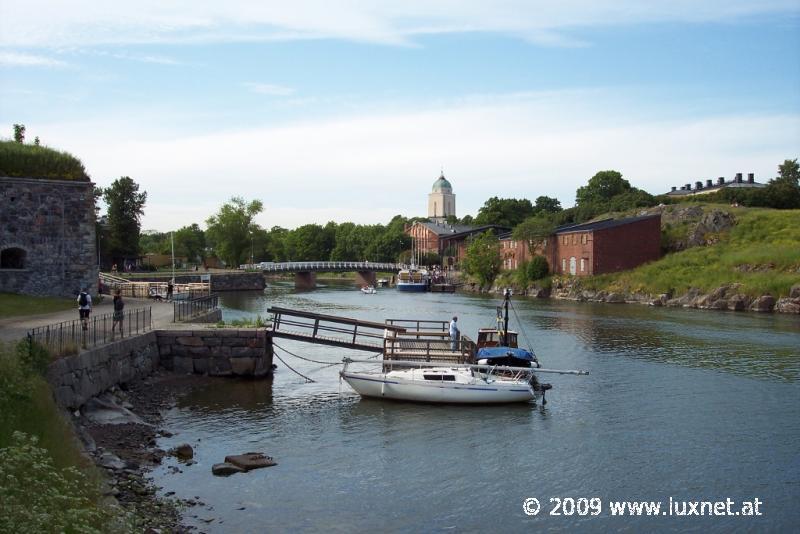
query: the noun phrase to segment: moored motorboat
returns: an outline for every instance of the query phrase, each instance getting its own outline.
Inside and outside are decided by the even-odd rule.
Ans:
[[[421,269],[411,266],[410,268],[401,270],[399,271],[396,286],[398,291],[413,292],[425,292],[429,290],[430,282],[430,275],[426,269]]]
[[[376,294],[377,290],[372,286],[365,286],[361,288],[361,292],[365,294]]]

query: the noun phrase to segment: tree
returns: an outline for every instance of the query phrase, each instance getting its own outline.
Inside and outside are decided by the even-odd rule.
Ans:
[[[541,255],[537,255],[532,258],[532,260],[526,264],[526,269],[527,279],[533,281],[539,280],[547,276],[549,272],[549,266],[545,257]]]
[[[147,192],[139,192],[139,185],[129,177],[125,176],[116,180],[108,187],[103,190],[103,197],[108,209],[107,221],[108,233],[108,250],[111,257],[116,260],[138,256],[141,225],[140,221],[147,198]]]
[[[248,203],[242,197],[232,197],[229,202],[225,203],[216,214],[206,220],[207,228],[205,234],[206,239],[212,244],[217,255],[230,266],[238,266],[248,258],[251,251],[253,232],[259,228],[253,218],[263,210],[263,203],[259,200],[254,200]]]
[[[515,227],[512,234],[515,240],[527,242],[529,250],[532,254],[537,245],[545,241],[555,231],[555,225],[551,219],[544,215],[539,215],[530,217]]]
[[[37,135],[34,140],[34,145],[36,146],[40,146],[40,139]]]
[[[22,124],[13,124],[14,136],[14,141],[21,144],[24,143],[26,127]]]
[[[492,224],[502,226],[513,227],[534,214],[534,207],[528,199],[501,199],[497,197],[492,197],[486,201],[479,211],[474,220],[475,225],[488,225]]]
[[[544,196],[539,196],[536,200],[534,206],[534,210],[535,214],[550,213],[556,213],[563,210],[559,200],[555,198]]]
[[[485,232],[472,238],[467,247],[465,258],[463,262],[463,268],[469,274],[477,277],[482,287],[490,285],[499,274],[502,263],[502,259],[500,253],[500,244],[498,239],[492,232]]]
[[[198,224],[194,223],[191,225],[185,226],[173,233],[173,239],[176,255],[186,257],[189,262],[203,263],[206,257],[206,245],[205,234]]]
[[[622,174],[617,171],[611,170],[597,172],[589,181],[587,185],[579,188],[576,193],[576,200],[578,205],[594,203],[605,203],[615,196],[631,189],[630,183],[626,180],[622,178]]]
[[[800,187],[800,166],[797,159],[791,160],[786,159],[778,168],[778,176],[769,182],[772,183],[778,183],[790,185],[796,187]]]
[[[461,218],[460,223],[463,225],[465,225],[469,226],[474,225],[474,218],[470,215],[465,215],[465,216]]]
[[[328,242],[323,227],[318,224],[307,224],[290,231],[286,237],[286,252],[292,261],[308,261],[319,260],[324,261],[329,259],[331,254],[331,250],[328,246]]]

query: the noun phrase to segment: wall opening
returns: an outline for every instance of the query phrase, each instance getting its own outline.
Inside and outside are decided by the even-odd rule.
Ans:
[[[25,268],[26,251],[20,248],[13,247],[11,248],[3,249],[0,253],[0,269],[21,269]]]

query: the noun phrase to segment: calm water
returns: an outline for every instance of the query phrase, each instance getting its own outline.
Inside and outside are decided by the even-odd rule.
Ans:
[[[220,380],[184,399],[167,414],[166,426],[177,435],[160,443],[163,448],[185,440],[195,446],[197,464],[171,475],[165,464],[155,472],[156,483],[184,498],[197,496],[207,504],[191,509],[203,531],[477,531],[528,532],[535,529],[597,531],[796,531],[800,522],[800,326],[799,318],[650,308],[631,305],[598,305],[519,299],[514,302],[521,323],[545,368],[589,369],[589,377],[553,376],[546,407],[531,404],[499,407],[452,407],[362,400],[338,380],[337,369],[304,362],[278,351],[288,364],[318,381],[308,384],[280,363],[275,382]],[[492,326],[496,297],[434,294],[411,295],[385,290],[366,296],[347,285],[333,285],[302,294],[279,284],[262,293],[232,293],[221,296],[225,319],[266,314],[266,308],[275,305],[367,319],[404,318],[446,319],[457,313],[462,332],[473,338],[479,326]],[[669,500],[761,500],[762,517],[611,517],[609,500]],[[224,478],[212,477],[210,467],[228,454],[261,450],[277,459],[279,466]],[[600,516],[550,516],[550,497],[601,498]],[[309,358],[334,362],[347,355],[363,358],[366,354],[281,340],[279,346]],[[528,497],[538,497],[542,509],[536,517],[525,516],[521,502]]]

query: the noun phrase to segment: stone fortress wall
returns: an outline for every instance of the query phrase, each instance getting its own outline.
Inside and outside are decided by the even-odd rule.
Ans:
[[[98,275],[93,191],[94,183],[77,181],[0,177],[0,292],[6,292],[42,296],[74,297],[82,287],[88,287],[91,293],[97,293]]]

